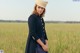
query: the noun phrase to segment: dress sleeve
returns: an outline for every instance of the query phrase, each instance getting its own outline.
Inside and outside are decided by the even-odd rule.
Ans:
[[[28,20],[29,32],[31,35],[31,36],[34,40],[38,40],[39,38],[39,37],[36,32],[36,17],[33,15],[31,15]]]
[[[46,32],[46,29],[45,32],[45,40],[48,40]]]

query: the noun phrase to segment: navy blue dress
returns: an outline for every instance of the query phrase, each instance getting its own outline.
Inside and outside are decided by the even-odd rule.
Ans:
[[[45,40],[48,40],[45,28],[45,24],[44,20],[41,16],[34,14],[33,14],[29,16],[28,21],[29,32],[27,41],[25,53],[47,53],[49,52],[45,52],[42,48],[36,41],[36,40],[41,39],[41,40],[45,45]]]

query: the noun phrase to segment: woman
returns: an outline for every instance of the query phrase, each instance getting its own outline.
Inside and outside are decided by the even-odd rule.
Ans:
[[[36,2],[33,13],[32,13],[28,19],[29,33],[27,42],[26,47],[25,53],[48,53],[48,39],[46,33],[44,19],[42,17],[44,16],[45,12],[45,8],[48,2],[41,0],[36,0]]]

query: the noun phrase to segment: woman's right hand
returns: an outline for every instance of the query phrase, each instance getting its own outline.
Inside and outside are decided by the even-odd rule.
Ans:
[[[37,41],[37,43],[41,45],[44,51],[48,52],[48,44],[44,44],[39,38]]]
[[[44,51],[48,52],[48,46],[47,45],[43,45],[42,47]]]

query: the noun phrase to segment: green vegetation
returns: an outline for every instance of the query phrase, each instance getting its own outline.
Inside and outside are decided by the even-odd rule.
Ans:
[[[49,53],[80,53],[80,24],[76,24],[62,23],[46,23],[46,29],[49,42]],[[28,27],[27,23],[18,23],[14,22],[16,23],[12,22],[11,23],[7,22],[9,23],[1,22],[0,25],[0,50],[4,50],[4,53],[24,53],[25,49],[26,43],[28,32]]]

